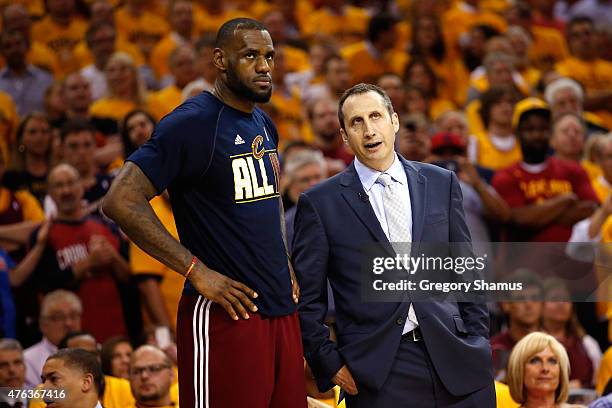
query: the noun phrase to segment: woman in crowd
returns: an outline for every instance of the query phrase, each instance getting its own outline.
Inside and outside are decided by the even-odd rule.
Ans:
[[[544,283],[544,294],[546,300],[543,305],[542,314],[542,321],[543,329],[558,340],[568,352],[571,367],[570,384],[571,388],[587,388],[593,386],[594,375],[597,371],[602,357],[602,352],[597,342],[591,336],[587,335],[577,318],[573,305],[570,301],[570,294],[564,282],[556,278],[549,278]]]
[[[125,115],[132,110],[145,107],[147,98],[144,85],[140,76],[136,65],[130,56],[122,52],[116,52],[110,58],[105,69],[105,74],[108,85],[108,95],[98,100],[91,105],[90,110],[91,117],[110,118],[120,122],[124,119]]]
[[[130,342],[127,338],[119,336],[120,337],[114,337],[108,340],[102,345],[101,354],[101,359],[102,369],[105,375],[112,376],[129,380],[129,375],[130,357],[133,351],[133,348]]]
[[[434,120],[444,112],[455,109],[453,104],[439,93],[439,79],[432,67],[423,59],[414,58],[407,66],[404,72],[404,82],[408,85],[407,92],[407,113],[426,113],[429,119]],[[411,102],[414,98],[415,89],[419,89],[426,102],[427,108],[427,112],[421,112],[411,107]]]
[[[522,408],[577,408],[581,406],[567,404],[569,389],[569,377],[570,365],[567,353],[563,347],[553,336],[540,332],[533,332],[523,338],[515,345],[509,358],[507,380],[513,400],[520,404]]]
[[[47,192],[47,175],[52,166],[53,148],[53,138],[50,124],[45,114],[38,112],[32,112],[24,117],[17,129],[17,147],[13,153],[9,170],[5,173],[3,183],[12,190],[28,190],[42,203]]]

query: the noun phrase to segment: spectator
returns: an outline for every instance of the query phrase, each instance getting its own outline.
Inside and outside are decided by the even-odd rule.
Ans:
[[[198,78],[186,85],[183,89],[182,95],[184,100],[196,95],[198,93],[203,91],[212,89],[216,78],[216,68],[214,67],[213,58],[214,43],[215,39],[211,36],[204,36],[197,40],[194,47],[195,53],[195,70]]]
[[[394,48],[397,40],[397,26],[398,20],[389,14],[383,13],[372,17],[369,22],[366,40],[347,46],[341,50],[342,55],[347,61],[351,69],[351,84],[356,84],[362,82],[375,82],[378,77],[387,72],[393,72],[397,74],[401,74],[407,61],[407,56],[402,52]]]
[[[32,234],[31,243],[33,248],[29,255],[29,267],[22,270],[22,279],[32,274],[39,291],[46,292],[59,288],[75,290],[83,303],[83,327],[101,341],[116,335],[126,334],[122,304],[117,286],[119,282],[126,281],[131,274],[121,239],[110,227],[93,217],[86,217],[81,204],[83,189],[77,170],[65,163],[54,167],[49,176],[49,192],[57,207],[57,215],[55,219]]]
[[[431,142],[428,132],[428,123],[425,115],[413,114],[410,114],[401,116],[400,121],[401,126],[397,136],[397,147],[400,154],[409,160],[424,161],[430,156]]]
[[[51,73],[58,79],[61,70],[57,55],[47,45],[42,42],[45,39],[37,38],[32,38],[31,31],[32,19],[26,8],[21,4],[7,4],[2,11],[2,26],[4,30],[9,31],[16,30],[21,32],[30,46],[26,58],[27,62]],[[1,67],[7,62],[2,59],[0,62]]]
[[[522,157],[519,143],[513,132],[512,121],[514,106],[520,95],[510,86],[496,86],[491,88],[482,95],[481,100],[480,114],[485,130],[474,134],[472,144],[473,161],[481,166],[494,170],[499,170],[521,161]]]
[[[173,110],[183,102],[183,89],[190,83],[196,79],[197,74],[195,70],[195,54],[193,48],[189,45],[178,45],[169,55],[169,69],[173,79],[172,83],[161,90],[150,94],[147,103],[149,112],[158,120]],[[187,2],[182,1],[183,4]]]
[[[571,296],[564,282],[558,278],[549,278],[544,283],[544,300],[542,311],[542,329],[560,342],[568,353],[571,370],[569,379],[571,388],[591,388],[594,383],[594,377],[602,357],[602,353],[597,341],[587,334],[577,318],[574,307],[571,301]]]
[[[187,0],[177,0],[169,3],[168,10],[168,19],[172,30],[154,46],[150,59],[153,70],[157,79],[161,82],[162,86],[169,86],[172,82],[173,76],[176,81],[176,74],[171,72],[170,67],[173,62],[169,60],[172,53],[180,46],[187,46],[192,47],[195,40],[194,12],[192,2]],[[178,87],[182,88],[187,84],[184,83]],[[171,77],[165,77],[170,73]]]
[[[114,337],[109,339],[102,345],[101,356],[102,370],[106,376],[113,376],[118,378],[129,379],[130,358],[133,351],[132,345],[128,339],[124,337]]]
[[[144,107],[146,103],[146,95],[144,87],[137,68],[132,58],[127,54],[120,52],[116,52],[110,58],[105,68],[105,72],[108,89],[108,95],[98,100],[91,105],[90,110],[91,117],[104,117],[113,119],[119,123],[128,112],[138,107]]]
[[[86,32],[86,43],[93,56],[93,62],[81,69],[80,73],[89,81],[91,90],[91,96],[94,101],[104,97],[108,92],[108,87],[106,77],[104,70],[110,58],[116,50],[115,41],[116,43],[116,31],[114,25],[104,22],[95,25],[91,25]]]
[[[424,60],[415,58],[407,65],[404,74],[404,80],[407,85],[419,88],[424,95],[423,96],[427,103],[427,108],[425,112],[417,112],[420,113],[425,113],[429,119],[434,120],[446,111],[454,110],[454,106],[449,100],[441,96],[440,89],[439,79],[430,65]],[[408,113],[415,113],[415,110],[408,108]],[[411,102],[407,99],[407,103]]]
[[[300,72],[289,73],[286,78],[287,86],[297,86],[300,91],[302,98],[305,102],[311,102],[307,97],[317,99],[316,95],[309,95],[308,92],[310,88],[324,81],[326,73],[326,67],[325,63],[330,56],[335,55],[339,57],[333,47],[327,43],[318,41],[311,44],[309,48],[309,63],[310,69]],[[348,64],[345,64],[342,77],[350,85],[350,73]],[[340,95],[337,95],[338,100]]]
[[[130,364],[130,384],[136,403],[135,407],[145,406],[158,407],[168,407],[174,405],[172,399],[170,390],[174,379],[174,373],[172,369],[172,363],[165,353],[156,347],[149,345],[144,345],[135,350],[131,355]]]
[[[575,17],[567,24],[567,40],[571,55],[556,65],[556,69],[561,75],[572,78],[582,84],[585,90],[585,97],[584,104],[586,109],[592,110],[601,117],[608,129],[612,129],[612,63],[601,59],[597,57],[597,50],[595,49],[594,26],[593,20],[587,17]]]
[[[34,110],[43,111],[44,96],[45,92],[53,83],[53,77],[48,72],[28,63],[26,57],[28,52],[29,44],[21,31],[14,29],[10,31],[3,31],[0,35],[0,50],[2,55],[6,61],[6,67],[0,71],[0,89],[10,95],[16,105],[18,114],[22,117]]]
[[[312,103],[316,100],[324,98],[328,98],[337,101],[345,90],[350,87],[351,79],[351,67],[346,59],[337,54],[332,53],[323,61],[323,71],[324,77],[322,83],[318,83],[311,86],[302,87],[303,92],[302,99],[307,105]]]
[[[4,174],[3,183],[12,190],[26,190],[36,197],[41,205],[47,192],[47,176],[52,164],[53,137],[48,119],[43,113],[33,112],[24,117],[17,130],[16,141],[17,147],[14,152],[8,171]]]
[[[46,4],[48,14],[32,26],[32,38],[39,39],[55,52],[58,58],[60,66],[62,70],[62,74],[66,74],[77,70],[80,66],[74,56],[74,48],[84,36],[87,28],[87,24],[81,17],[77,15],[74,0],[49,0]]]
[[[354,156],[343,142],[340,133],[340,125],[338,117],[338,106],[332,99],[325,98],[315,101],[307,107],[308,118],[314,135],[314,146],[321,150],[328,163],[328,172],[334,174],[338,172],[352,161]]]
[[[42,340],[24,351],[24,357],[26,365],[26,384],[30,387],[34,387],[40,383],[40,374],[47,358],[58,350],[58,345],[68,332],[81,330],[81,318],[83,310],[81,302],[77,296],[71,292],[64,290],[57,290],[47,294],[43,299],[41,305],[39,322],[41,331],[43,336]]]
[[[589,0],[579,0],[572,5],[569,9],[568,12],[571,17],[584,16],[591,18],[596,24],[609,25],[612,20],[612,5],[605,1]]]
[[[592,214],[597,203],[597,199],[586,173],[579,165],[562,161],[554,157],[548,157],[549,143],[551,127],[550,120],[551,113],[544,102],[535,98],[526,98],[516,105],[512,123],[520,140],[523,161],[497,172],[493,180],[493,186],[508,203],[512,209],[508,239],[512,241],[566,242],[570,238],[572,226],[578,221],[588,217]],[[545,188],[535,188],[538,184]]]
[[[522,77],[524,86],[530,89],[535,89],[541,79],[542,73],[540,70],[532,66],[529,56],[529,50],[534,41],[526,30],[520,26],[510,26],[505,34],[505,37],[508,41],[512,50],[512,55],[514,58],[515,68],[518,73]]]
[[[546,86],[544,95],[547,102],[551,108],[553,120],[565,113],[573,113],[582,117],[586,123],[587,127],[587,131],[589,135],[595,132],[608,131],[604,123],[596,114],[589,112],[585,112],[583,108],[584,100],[584,91],[580,84],[571,78],[562,77],[552,81]]]
[[[502,311],[508,316],[508,327],[496,335],[490,339],[492,349],[494,369],[498,380],[503,380],[506,375],[506,370],[510,353],[518,342],[528,334],[541,329],[541,319],[543,288],[541,283],[534,274],[527,270],[522,269],[516,271],[509,277],[508,281],[523,282],[523,290],[520,292],[511,292],[509,301],[501,303]]]
[[[92,408],[102,407],[99,400],[104,388],[104,379],[100,365],[94,353],[80,349],[63,349],[48,357],[42,371],[42,389],[52,391],[64,390],[64,396],[56,400],[52,405],[57,407]]]
[[[147,1],[139,0],[127,0],[115,13],[115,19],[117,31],[120,36],[130,42],[137,45],[145,59],[149,59],[153,48],[166,34],[170,32],[170,27],[163,17],[156,14],[151,10]]]
[[[291,247],[293,235],[293,223],[296,210],[295,206],[301,193],[305,191],[324,180],[327,174],[327,169],[325,160],[320,151],[312,150],[307,150],[292,155],[290,159],[285,161],[283,167],[283,185],[286,190],[283,196],[283,201],[285,212],[285,219],[287,234],[287,243]]]
[[[384,90],[389,96],[399,116],[406,112],[405,111],[406,102],[405,101],[405,89],[403,85],[401,76],[397,74],[393,73],[385,73],[379,77],[376,84]]]
[[[124,149],[123,158],[129,157],[130,155],[150,138],[153,132],[156,122],[152,116],[147,112],[143,110],[135,110],[128,113],[125,117],[121,127],[122,144]]]
[[[58,134],[61,127],[66,117],[66,108],[62,92],[62,81],[56,81],[47,89],[44,95],[44,113],[46,114],[54,134],[54,135]]]
[[[261,21],[267,29],[271,37],[274,41],[274,46],[276,51],[281,51],[286,57],[287,73],[305,71],[310,68],[308,60],[308,53],[302,49],[288,44],[290,34],[288,28],[286,18],[282,11],[273,9],[262,16]]]
[[[0,338],[0,387],[5,388],[18,389],[25,390],[25,367],[23,355],[23,350],[21,344],[16,340],[9,338]],[[5,391],[0,394],[0,406],[9,408],[12,407],[18,407],[18,403],[23,404],[20,406],[27,406],[27,399],[21,398],[12,398],[7,396]]]
[[[540,332],[536,332],[528,335],[517,344],[511,354],[508,369],[508,383],[512,398],[523,406],[537,406],[541,407],[552,406],[563,408],[578,408],[583,406],[566,404],[569,391],[569,379],[570,365],[567,353],[561,344],[551,336]]]
[[[586,130],[582,118],[572,113],[561,115],[553,121],[552,136],[550,142],[550,146],[555,150],[555,156],[560,159],[580,164],[582,159],[586,136]]]
[[[467,120],[465,114],[460,111],[447,111],[438,117],[434,124],[437,131],[453,133],[462,137],[462,138],[469,146],[469,130]],[[471,157],[475,156],[470,153]]]
[[[442,85],[443,97],[457,105],[462,106],[465,102],[467,94],[468,74],[462,62],[448,52],[439,19],[433,15],[422,15],[413,19],[412,26],[412,40],[409,55],[411,59],[424,59],[431,67],[434,70]],[[398,106],[394,101],[394,107]]]
[[[89,118],[89,109],[93,101],[91,80],[81,73],[76,72],[68,75],[65,79],[63,83],[62,91],[66,106],[66,113],[67,119],[77,117],[87,119]],[[104,87],[106,88],[106,78],[103,79]]]
[[[486,45],[489,40],[500,35],[500,32],[494,28],[486,24],[481,24],[473,27],[465,34],[463,34],[463,44],[461,47],[461,52],[463,63],[468,72],[471,72],[482,65],[486,54]]]
[[[365,9],[352,5],[340,0],[324,0],[319,3],[321,7],[316,9],[304,16],[301,25],[302,33],[307,39],[326,38],[332,37],[343,45],[353,44],[363,39],[367,31],[369,17]]]

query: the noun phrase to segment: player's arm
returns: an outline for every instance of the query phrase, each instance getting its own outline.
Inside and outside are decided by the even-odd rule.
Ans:
[[[157,195],[156,188],[138,166],[131,162],[127,162],[113,183],[103,202],[102,207],[103,212],[117,223],[133,242],[150,255],[170,268],[184,274],[188,271],[194,258],[193,254],[172,236],[162,224],[149,203],[150,199]],[[246,319],[249,317],[246,308],[256,312],[256,307],[249,298],[258,297],[255,292],[240,282],[234,281],[219,273],[209,268],[197,259],[189,278],[196,290],[207,298],[221,305],[235,321],[239,314]]]

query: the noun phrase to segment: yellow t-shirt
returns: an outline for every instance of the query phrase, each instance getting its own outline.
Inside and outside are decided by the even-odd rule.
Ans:
[[[282,150],[284,146],[287,142],[294,141],[303,140],[302,130],[303,122],[302,110],[303,108],[299,93],[296,89],[292,89],[289,95],[276,90],[273,93],[268,107],[263,109],[270,113],[277,128],[279,136],[279,150]]]
[[[394,49],[389,50],[382,55],[381,58],[376,58],[369,50],[366,42],[364,41],[344,47],[341,51],[342,56],[346,59],[351,69],[352,79],[352,83],[358,83],[363,82],[368,83],[374,83],[380,75],[389,72],[393,72],[401,76],[408,59],[407,54]]]
[[[194,21],[197,33],[201,35],[210,34],[216,34],[216,33],[223,23],[231,19],[242,17],[251,17],[249,12],[236,9],[228,9],[220,14],[211,14],[198,3],[194,5]]]
[[[19,191],[15,191],[13,194],[20,206],[22,215],[24,221],[34,221],[36,222],[43,221],[45,217],[42,209],[37,199],[28,191],[21,190]],[[11,204],[10,200],[11,192],[7,189],[3,187],[0,187],[0,213],[4,213]]]
[[[150,94],[147,103],[147,109],[152,115],[158,121],[182,103],[182,91],[175,85],[170,85],[159,91],[154,92]]]
[[[326,6],[311,12],[304,20],[302,31],[305,37],[326,36],[330,36],[339,41],[341,45],[348,45],[358,42],[364,38],[369,20],[369,17],[365,9],[349,5],[345,5],[343,15],[333,14]],[[356,67],[352,66],[353,70]]]
[[[612,89],[612,63],[601,59],[596,59],[592,61],[586,61],[573,57],[569,57],[557,64],[556,69],[560,74],[574,79],[582,84],[586,91],[587,95],[596,93],[599,91],[608,91]],[[612,113],[607,110],[594,111],[602,120],[608,129],[612,128]]]
[[[468,123],[469,130],[471,134],[485,133],[486,131],[484,124],[480,115],[481,103],[479,99],[475,99],[468,104],[464,109]]]
[[[605,387],[612,377],[612,347],[609,347],[605,352],[602,358],[597,375],[596,386],[596,392],[601,395]]]
[[[145,62],[144,56],[138,47],[131,43],[121,38],[117,38],[115,42],[115,47],[117,51],[123,52],[129,55],[137,66],[142,66]],[[74,55],[79,64],[79,68],[82,68],[93,63],[94,59],[92,54],[85,41],[81,41],[74,49]]]
[[[122,121],[126,114],[137,107],[136,103],[128,100],[110,97],[102,97],[91,105],[89,110],[90,116],[105,118],[110,118],[120,122]]]
[[[161,39],[165,35],[170,32],[170,28],[167,22],[161,16],[149,11],[145,11],[139,16],[135,16],[129,13],[125,6],[115,12],[115,19],[118,35],[129,42],[138,46],[146,58],[151,50]]]
[[[581,165],[586,172],[593,184],[594,184],[594,180],[595,180],[602,175],[602,171],[600,166],[597,164],[591,161],[585,159],[581,161]],[[602,200],[600,196],[600,198],[600,203]]]
[[[513,400],[510,394],[509,387],[501,382],[495,381],[496,405],[497,408],[518,408],[520,405]]]
[[[180,299],[184,283],[184,278],[178,273],[170,269],[147,254],[138,247],[134,243],[130,243],[130,264],[133,274],[151,274],[161,276],[160,290],[169,316],[171,320],[172,331],[176,329],[176,318]],[[158,217],[165,228],[170,232],[172,236],[178,239],[178,234],[170,205],[163,197],[158,196],[151,200],[151,204],[155,213]]]
[[[4,159],[5,167],[10,166],[9,147],[13,145],[15,141],[16,133],[15,133],[20,121],[15,105],[10,95],[0,90],[0,153],[2,153]]]
[[[287,45],[281,45],[280,47],[285,57],[285,63],[287,72],[297,72],[306,71],[310,69],[309,57],[307,52],[299,48],[294,47]]]
[[[500,170],[522,160],[522,155],[520,145],[516,139],[513,147],[509,151],[504,151],[495,146],[486,132],[475,133],[474,136],[476,143],[476,163],[481,166],[494,170]]]
[[[441,97],[436,98],[430,101],[429,114],[429,118],[434,121],[441,115],[446,112],[450,111],[455,110],[455,105],[451,101]]]
[[[531,26],[532,42],[529,48],[528,53],[529,58],[533,67],[545,72],[553,68],[554,64],[567,58],[569,54],[565,40],[558,30],[546,27],[538,26]]]
[[[156,44],[151,53],[150,64],[157,78],[160,79],[169,72],[169,61],[168,63],[169,55],[177,48],[177,43],[172,34],[168,34]]]
[[[459,54],[459,39],[461,35],[469,32],[471,28],[477,25],[485,24],[493,27],[502,33],[506,31],[507,25],[504,19],[496,14],[492,13],[488,11],[478,10],[471,12],[463,8],[460,1],[442,15],[441,23],[444,28],[445,39],[449,45],[449,50],[457,55]]]
[[[76,17],[71,20],[68,26],[60,26],[49,16],[47,16],[32,26],[32,38],[43,43],[56,53],[59,62],[62,76],[75,71],[79,68],[78,62],[74,56],[74,48],[83,38],[87,29],[87,23],[79,17]]]

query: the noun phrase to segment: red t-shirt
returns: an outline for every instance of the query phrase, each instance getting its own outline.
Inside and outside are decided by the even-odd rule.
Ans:
[[[110,268],[98,268],[91,276],[79,282],[74,277],[71,266],[88,256],[88,244],[91,238],[96,235],[104,236],[119,253],[120,249],[120,238],[107,226],[96,218],[90,217],[77,222],[55,221],[50,229],[46,248],[37,266],[33,276],[39,289],[45,293],[61,288],[75,291],[83,304],[82,329],[90,333],[100,342],[114,336],[123,335],[127,333],[124,321],[121,299],[114,276]],[[32,234],[32,244],[36,240],[37,230]]]
[[[562,194],[572,192],[576,194],[580,200],[599,201],[592,187],[587,174],[578,164],[551,157],[546,160],[546,167],[538,173],[532,173],[527,171],[518,163],[497,172],[492,181],[492,185],[511,207],[523,207],[528,205],[535,204]],[[517,242],[567,242],[571,235],[572,227],[553,223],[539,230],[528,230],[513,226],[509,232],[509,240]]]

